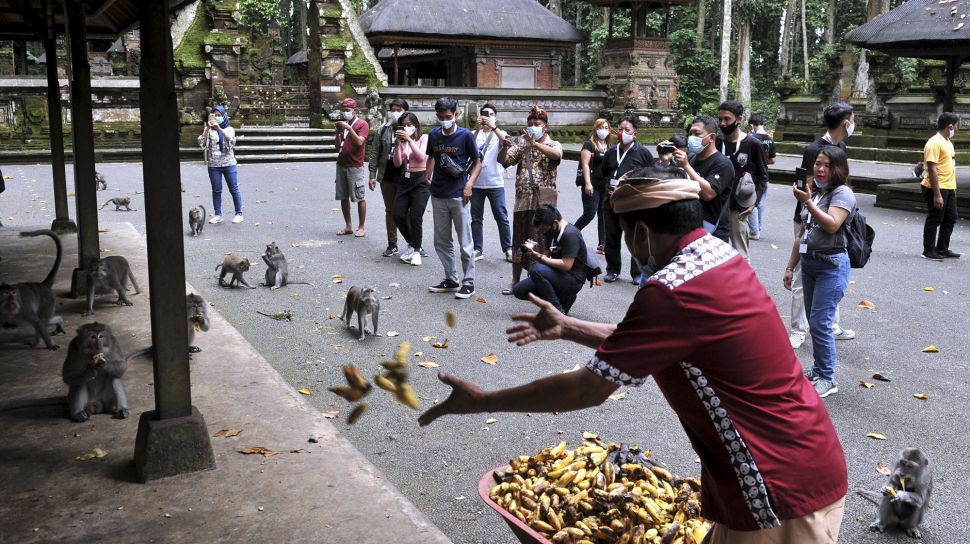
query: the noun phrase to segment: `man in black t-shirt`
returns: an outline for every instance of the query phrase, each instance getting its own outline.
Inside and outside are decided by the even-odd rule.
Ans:
[[[767,190],[768,177],[766,158],[760,139],[739,129],[744,113],[744,106],[736,100],[728,100],[721,103],[718,108],[719,127],[722,134],[717,143],[718,149],[731,160],[734,170],[734,179],[732,185],[731,196],[728,200],[729,206],[728,220],[717,227],[719,231],[729,232],[731,245],[747,259],[748,253],[749,229],[747,219]],[[735,196],[744,174],[750,175],[755,187],[756,197],[753,204],[744,203]]]
[[[549,302],[566,315],[587,278],[588,268],[586,261],[588,253],[586,244],[579,229],[563,220],[559,211],[551,204],[541,204],[535,212],[533,222],[547,239],[548,255],[541,254],[530,248],[522,247],[523,253],[531,253],[530,265],[528,277],[513,285],[513,293],[518,299],[527,300],[529,293],[533,293],[538,297]]]
[[[703,211],[703,225],[706,231],[720,237],[723,241],[728,242],[727,231],[723,231],[722,236],[718,235],[717,228],[727,210],[727,204],[734,177],[734,169],[731,161],[716,149],[716,139],[717,121],[711,116],[700,116],[694,119],[689,129],[688,144],[688,154],[681,151],[675,152],[674,158],[678,165],[685,170],[689,178],[698,182],[702,188],[700,194]],[[689,152],[693,156],[689,160]]]

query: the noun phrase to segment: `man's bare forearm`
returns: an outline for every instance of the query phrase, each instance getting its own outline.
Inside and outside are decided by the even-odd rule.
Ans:
[[[564,328],[562,338],[594,349],[598,348],[602,342],[612,334],[616,328],[616,324],[607,324],[581,320],[573,318],[567,318],[567,322]]]
[[[483,412],[557,412],[579,410],[599,405],[620,386],[607,381],[584,369],[545,377],[523,385],[507,389],[485,393],[480,405]]]

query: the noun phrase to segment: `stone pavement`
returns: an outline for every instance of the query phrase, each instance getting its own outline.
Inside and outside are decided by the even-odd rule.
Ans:
[[[314,393],[305,399],[315,412],[342,411],[333,426],[451,540],[460,544],[508,544],[516,541],[500,518],[475,497],[479,477],[513,457],[566,439],[574,447],[584,429],[600,433],[605,439],[642,444],[678,474],[699,475],[699,467],[681,426],[652,381],[639,388],[624,389],[626,397],[585,411],[556,414],[501,414],[443,418],[430,427],[418,428],[415,412],[373,393],[369,412],[354,426],[345,425],[347,404],[324,389],[342,380],[340,365],[351,361],[372,374],[402,338],[410,341],[420,357],[489,389],[511,386],[586,362],[591,351],[571,344],[547,343],[520,348],[506,344],[504,330],[512,313],[529,309],[529,304],[499,294],[509,281],[509,267],[500,256],[494,222],[485,212],[486,259],[478,262],[477,288],[485,303],[428,293],[426,287],[441,280],[441,267],[433,252],[421,268],[379,256],[386,243],[380,197],[369,191],[368,237],[361,239],[333,236],[342,223],[332,191],[333,164],[283,163],[240,167],[246,223],[207,225],[202,237],[185,239],[186,278],[293,388],[310,387]],[[874,259],[865,269],[855,270],[842,308],[843,324],[857,332],[857,339],[838,343],[840,393],[825,399],[848,459],[850,488],[878,489],[884,479],[874,469],[876,462],[891,465],[903,446],[918,445],[926,451],[937,469],[933,507],[924,525],[925,543],[969,543],[970,469],[966,455],[966,413],[970,412],[970,394],[966,388],[970,292],[967,276],[970,258],[936,264],[918,258],[923,214],[873,208],[871,194],[858,198],[877,234]],[[751,261],[784,321],[790,312],[790,295],[780,284],[792,238],[790,188],[774,184],[768,189],[767,224],[761,240],[752,244]],[[219,289],[213,268],[228,250],[256,259],[270,240],[277,240],[290,261],[291,280],[313,282],[277,291]],[[50,167],[41,165],[4,167],[4,173],[15,176],[0,199],[0,215],[10,231],[50,221]],[[398,331],[399,337],[357,339],[328,313],[340,313],[349,285],[375,285],[382,297],[380,332]],[[579,318],[617,322],[634,293],[634,287],[625,281],[581,291],[572,313]],[[876,508],[855,494],[849,495],[840,543],[912,543],[901,534],[876,535],[865,530]],[[132,194],[134,208],[142,209],[140,164],[99,164],[113,190],[98,198]],[[205,169],[200,163],[182,163],[183,208],[211,202]],[[436,370],[412,367],[411,380],[424,408],[443,398],[449,390],[435,379]],[[566,160],[561,167],[559,206],[569,221],[580,215],[578,191],[568,173],[575,172],[576,162]],[[234,427],[251,410],[243,406],[221,421],[197,399],[212,430]],[[99,216],[104,225],[126,220],[144,233],[143,215],[104,209]],[[263,460],[235,454],[236,446],[256,445],[241,434],[229,452],[240,462],[299,462],[299,453]],[[221,386],[233,373],[231,363],[212,378],[217,395],[231,395],[240,389],[234,382]],[[968,222],[959,221],[952,244],[958,252],[970,249]],[[295,446],[282,440],[257,444],[285,451],[306,446],[306,432],[296,433]],[[254,312],[293,311],[293,322],[276,322]],[[73,457],[99,444],[93,441],[62,456],[79,469],[86,465]],[[892,378],[868,390],[857,385],[860,379],[871,382],[874,371]],[[59,466],[44,459],[36,468],[19,458],[16,464],[38,473]],[[224,488],[207,500],[234,502],[237,490]],[[458,329],[447,329],[443,315],[448,309],[458,313]],[[145,308],[139,295],[134,308],[104,308],[104,316]],[[811,345],[795,351],[806,366],[812,362]],[[450,339],[449,349],[436,349],[424,338]],[[62,391],[53,371],[45,396]],[[54,452],[71,445],[70,433],[61,433]],[[27,351],[0,345],[0,359]],[[111,487],[119,501],[138,489]],[[425,216],[425,240],[430,247],[431,213]],[[482,355],[496,353],[497,365],[482,364]],[[260,264],[246,278],[258,281],[264,269]],[[364,529],[353,542],[371,542],[369,531]],[[583,230],[588,243],[595,243],[595,227]],[[885,442],[865,438],[870,431],[885,434]],[[873,301],[876,310],[859,309],[862,299]],[[941,348],[935,355],[920,352],[928,344]],[[279,492],[282,505],[299,497]],[[929,401],[914,400],[912,393],[928,393]],[[216,342],[204,337],[205,356]],[[97,426],[129,423],[98,419]],[[199,357],[195,373],[211,363]],[[331,283],[337,273],[347,276],[342,284]],[[231,211],[228,193],[223,193],[225,211]],[[259,421],[261,414],[251,414],[243,422]],[[58,368],[59,356],[46,365]],[[79,428],[57,421],[67,430]]]
[[[24,408],[0,414],[0,490],[0,543],[50,542],[306,542],[406,542],[416,544],[451,542],[319,413],[311,407],[215,309],[211,309],[212,329],[198,336],[201,351],[192,362],[193,402],[205,417],[211,435],[222,429],[242,429],[236,437],[211,439],[216,458],[215,470],[164,479],[146,484],[136,483],[132,459],[139,414],[154,407],[151,363],[143,359],[133,360],[124,379],[133,417],[116,421],[109,415],[95,415],[85,424],[68,421],[64,406]],[[0,401],[64,395],[66,388],[59,375],[70,337],[53,337],[62,349],[53,352],[21,345],[29,331],[21,327],[0,332]],[[50,267],[53,245],[48,237],[23,239],[16,235],[19,228],[0,229],[2,281],[39,281]],[[133,296],[134,307],[117,307],[105,301],[95,305],[95,319],[110,326],[126,354],[150,344],[148,292]],[[141,286],[148,288],[144,238],[128,223],[108,223],[100,241],[107,254],[127,256]],[[75,240],[64,238],[65,258],[54,289],[59,294],[66,292],[77,249]],[[60,308],[70,336],[82,322],[83,300],[68,300]],[[259,445],[281,453],[272,457],[239,454],[238,450]],[[85,461],[76,459],[97,447],[109,451],[106,457]]]

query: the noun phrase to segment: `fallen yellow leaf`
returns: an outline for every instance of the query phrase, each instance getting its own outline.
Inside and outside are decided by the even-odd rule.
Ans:
[[[859,385],[868,389],[874,387],[875,384],[867,382],[864,380],[859,380]]]
[[[928,395],[923,393],[916,393],[918,394],[913,394],[913,397],[920,400],[928,400]]]
[[[429,342],[432,340],[433,340],[437,337],[431,336],[423,336],[422,339],[422,341]]]
[[[481,358],[481,361],[486,364],[495,365],[498,361],[498,356],[494,353],[489,353]]]
[[[877,472],[885,476],[889,476],[891,473],[891,469],[881,463],[877,463],[876,467],[875,467]]]
[[[217,437],[233,437],[239,435],[244,429],[221,429],[212,436]]]
[[[923,354],[924,353],[938,353],[940,350],[936,347],[932,345],[931,345],[922,349]]]
[[[487,303],[487,299],[484,297],[478,296],[475,300],[480,303]]]
[[[280,454],[280,452],[274,451],[264,447],[260,446],[253,446],[239,451],[240,453],[248,455],[252,455],[257,454],[262,455],[265,457],[270,457],[275,456]]]
[[[108,453],[108,451],[101,448],[95,448],[91,451],[83,454],[76,458],[78,460],[85,461],[96,458],[100,458],[105,457]]]
[[[626,396],[627,393],[625,391],[612,395],[611,395],[607,398],[610,400],[623,400]]]
[[[343,279],[339,278],[334,278],[336,279],[332,279],[332,283],[335,284],[341,284],[343,283]]]
[[[340,410],[336,410],[334,411],[323,412],[322,414],[325,418],[330,419],[334,419],[338,417],[340,413]]]
[[[485,424],[491,425],[492,424],[496,423],[498,420],[494,418],[489,418],[485,420]]]
[[[395,337],[400,335],[401,334],[397,331],[389,331],[385,334],[389,337]]]
[[[923,290],[929,292],[935,291],[935,288],[933,287],[924,287]]]
[[[332,279],[345,279],[346,276],[344,274],[340,273],[339,273],[332,276]]]
[[[864,309],[875,309],[876,305],[872,302],[867,300],[863,300],[858,303],[858,307]]]
[[[457,325],[457,313],[450,311],[446,313],[446,321],[447,325],[451,328],[455,328]]]
[[[443,349],[447,349],[448,347],[448,339],[446,339],[440,342],[436,342],[432,343],[432,347]]]
[[[886,440],[887,438],[883,435],[878,433],[870,432],[871,433],[867,433],[866,437],[877,440]]]
[[[298,389],[298,392],[304,395],[311,395],[312,392],[311,392],[310,388],[306,387],[305,387]]]
[[[440,365],[432,361],[422,361],[418,363],[418,365],[424,368],[438,368]]]
[[[66,197],[76,197],[76,193],[72,193],[67,193]]]

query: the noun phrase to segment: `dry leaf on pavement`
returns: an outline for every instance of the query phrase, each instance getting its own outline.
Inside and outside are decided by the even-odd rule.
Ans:
[[[400,288],[400,283],[394,282],[393,282],[389,284],[389,287],[394,288]]]
[[[877,433],[871,432],[866,434],[866,437],[876,440],[885,440],[888,439],[884,435]]]
[[[487,299],[484,297],[478,296],[475,300],[480,303],[487,303]]]
[[[422,341],[429,342],[432,340],[433,340],[437,337],[431,336],[423,336],[422,339]]]
[[[921,350],[924,353],[937,353],[941,350],[935,346],[931,345],[926,347]]]
[[[859,385],[865,388],[870,388],[874,387],[875,384],[868,382],[864,380],[859,380]]]
[[[495,365],[498,361],[498,356],[494,353],[489,353],[481,358],[481,361],[486,364]]]
[[[337,318],[337,315],[333,312],[329,312],[328,315],[328,319],[331,320],[332,320]]]
[[[233,437],[239,435],[244,429],[221,429],[212,436],[217,437]]]
[[[444,349],[448,349],[448,339],[446,339],[440,342],[436,342],[432,343],[432,347]]]
[[[418,365],[424,368],[438,368],[440,365],[432,361],[422,361],[418,363]]]
[[[391,300],[393,297],[389,295],[385,296],[383,296],[382,295],[381,300]]]
[[[920,400],[928,400],[928,395],[924,393],[916,393],[918,394],[913,394],[913,397]]]
[[[625,399],[627,393],[625,391],[615,394],[611,395],[607,398],[610,400],[621,400]]]
[[[492,424],[496,423],[498,420],[495,418],[489,418],[485,420],[485,424],[491,425]]]
[[[457,313],[450,311],[446,313],[446,321],[447,325],[451,328],[455,328],[457,325]]]
[[[863,300],[858,303],[858,307],[862,309],[875,309],[876,305],[872,302],[867,300]]]
[[[253,446],[239,451],[240,453],[248,455],[252,455],[257,454],[262,455],[265,457],[270,457],[275,456],[280,454],[280,452],[274,451],[264,447],[260,446]]]
[[[400,332],[396,331],[389,331],[385,334],[389,337],[395,337],[400,335]]]
[[[891,473],[891,469],[881,463],[877,463],[876,467],[875,467],[877,472],[885,476],[889,476]]]
[[[322,412],[322,414],[325,418],[330,419],[334,419],[338,417],[341,411],[337,410],[333,410],[335,411]]]
[[[81,455],[76,458],[78,460],[85,461],[96,458],[100,458],[105,457],[108,453],[108,451],[101,448],[95,448],[91,451]]]
[[[305,387],[298,389],[298,392],[304,395],[311,395],[312,392],[311,392],[310,388],[306,387]]]
[[[773,243],[769,246],[773,249],[779,249],[779,246]]]
[[[933,287],[931,287],[927,286],[929,287],[924,287],[923,290],[929,292],[935,291],[935,288]]]

